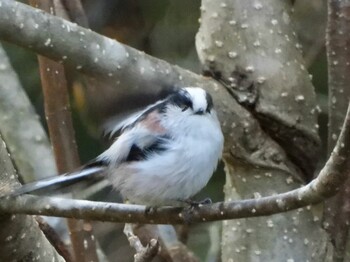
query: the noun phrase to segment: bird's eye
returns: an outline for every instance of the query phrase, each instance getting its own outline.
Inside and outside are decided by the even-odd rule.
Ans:
[[[186,111],[189,107],[189,106],[184,104],[180,106],[182,107],[181,108],[182,112]]]
[[[186,111],[187,109],[192,108],[192,102],[187,92],[179,92],[175,94],[170,98],[170,102],[172,102],[172,103],[180,108],[182,112]]]

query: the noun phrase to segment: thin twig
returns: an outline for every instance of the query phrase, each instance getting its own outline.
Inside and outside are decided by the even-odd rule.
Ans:
[[[134,256],[134,261],[137,262],[145,262],[152,261],[153,258],[157,255],[159,248],[159,244],[158,240],[154,239],[150,240],[147,246],[143,246],[143,245],[140,240],[133,232],[133,227],[132,225],[127,223],[124,228],[124,233],[128,239],[129,242],[132,247],[136,250],[136,254]]]
[[[162,248],[162,252],[166,252],[169,257],[170,257],[172,262],[198,262],[199,260],[189,248],[183,243],[179,241],[175,230],[172,225],[148,225],[156,229],[156,233],[159,237],[159,239]],[[219,243],[216,244],[219,245]]]
[[[62,241],[60,237],[54,229],[40,216],[36,216],[35,219],[37,222],[39,227],[43,232],[46,237],[53,246],[57,251],[65,260],[67,262],[74,262],[74,261],[69,250],[67,245]]]

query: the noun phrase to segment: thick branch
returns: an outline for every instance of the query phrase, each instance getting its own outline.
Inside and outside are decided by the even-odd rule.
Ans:
[[[344,1],[328,0],[328,9],[327,40],[326,44],[327,46],[328,71],[329,75],[329,122],[328,145],[328,152],[331,153],[341,129],[343,121],[350,98],[350,90],[349,86],[350,76],[349,71],[350,51],[348,47],[350,43],[350,1]]]
[[[300,50],[295,48],[298,44],[290,17],[290,2],[274,0],[256,1],[245,1],[235,0],[218,2],[209,0],[202,0],[201,11],[201,25],[196,37],[197,52],[205,70],[215,78],[220,80],[237,100],[251,110],[265,129],[285,150],[291,159],[303,172],[308,181],[313,177],[318,155],[317,150],[320,144],[316,127],[317,121],[317,114],[314,88],[311,83],[309,75],[304,66]]]
[[[7,145],[17,169],[18,173],[23,174],[22,179],[26,182],[45,178],[50,174],[56,173],[56,169],[52,153],[47,136],[27,96],[22,87],[16,74],[11,66],[1,45],[0,46],[0,100],[0,131]]]
[[[350,100],[350,91],[349,84],[350,78],[349,71],[350,51],[348,47],[350,43],[350,1],[344,1],[328,0],[328,7],[327,42],[327,50],[329,82],[329,96],[328,100],[329,112],[328,147],[328,152],[331,152],[342,127],[342,123],[346,110],[348,104]],[[350,200],[350,179],[346,178],[338,195],[326,203],[325,215],[327,223],[329,226],[328,230],[335,248],[334,259],[338,261],[343,261],[345,256],[350,254],[345,254],[349,233],[349,220],[350,212],[349,208]]]
[[[93,76],[102,76],[114,80],[124,79],[126,75],[134,75],[129,80],[130,85],[144,88],[145,84],[150,87],[155,84],[163,86],[166,85],[171,85],[179,79],[179,74],[169,73],[173,70],[172,66],[164,62],[153,58],[141,52],[129,47],[123,45],[115,41],[60,18],[49,15],[23,4],[10,0],[2,0],[0,11],[0,38],[2,39],[29,49],[55,60],[60,61],[65,64],[70,64],[78,70]],[[146,77],[148,81],[143,81]],[[15,9],[15,15],[12,13]],[[21,32],[16,34],[12,32]]]
[[[54,248],[44,236],[35,220],[31,216],[13,215],[1,212],[0,219],[0,245],[1,261],[32,261],[40,259],[43,261],[57,261],[61,262],[65,261],[56,251]],[[10,191],[13,188],[19,186],[19,182],[15,178],[15,171],[8,151],[7,150],[6,145],[0,135],[0,192],[3,194]]]

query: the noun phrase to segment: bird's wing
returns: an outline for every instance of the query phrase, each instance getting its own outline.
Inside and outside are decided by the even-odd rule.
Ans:
[[[161,100],[151,105],[150,105],[143,109],[123,115],[119,115],[115,118],[112,118],[104,124],[104,129],[106,134],[108,134],[112,137],[116,134],[123,132],[126,128],[133,127],[138,121],[146,116],[150,113],[158,109],[164,105],[165,100]]]
[[[130,125],[136,121],[142,114],[144,110],[143,108],[143,110],[139,110],[122,114],[120,114],[114,117],[108,119],[103,125],[104,135],[110,136],[109,137],[109,138],[120,135],[121,131],[126,127]]]
[[[105,119],[100,119],[104,121],[102,127],[105,135],[111,135],[112,137],[120,135],[120,129],[131,124],[140,116],[146,111],[161,102],[168,99],[168,97],[178,91],[179,87],[169,86],[164,86],[160,88],[148,89],[129,90],[130,92],[123,92],[118,95],[113,101],[113,105],[110,105],[110,109],[106,111]]]
[[[106,151],[96,158],[96,162],[105,165],[117,165],[124,162],[131,161],[135,161],[145,159],[148,153],[163,150],[165,150],[165,146],[166,142],[169,138],[168,132],[161,123],[161,112],[164,105],[160,102],[145,109],[138,115],[126,120],[122,123],[120,125],[122,129],[122,133]]]
[[[95,159],[84,166],[79,170],[75,172],[49,178],[24,185],[11,194],[15,196],[43,189],[58,189],[83,181],[92,181],[103,178],[100,174],[111,164],[116,165],[123,162],[132,161],[139,161],[145,159],[150,152],[157,152],[165,150],[165,141],[168,139],[167,132],[161,123],[161,112],[165,105],[165,99],[149,106],[143,110],[136,112],[112,128],[111,132],[114,133],[121,130],[121,134],[111,146],[103,153]]]

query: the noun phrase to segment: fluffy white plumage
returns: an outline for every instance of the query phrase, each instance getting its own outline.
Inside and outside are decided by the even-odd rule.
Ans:
[[[95,161],[82,170],[105,166],[108,180],[124,197],[134,203],[153,206],[175,204],[188,199],[200,191],[207,183],[215,170],[223,149],[223,137],[218,119],[215,112],[210,95],[200,88],[194,87],[187,87],[178,90],[164,99],[134,114],[111,129],[113,133],[120,131],[120,135],[107,150],[97,157]],[[40,188],[35,186],[26,185],[18,192],[25,193]],[[75,173],[78,180],[87,178]],[[59,182],[56,177],[55,183]]]
[[[165,101],[166,105],[161,113],[157,109],[161,102],[149,107],[140,113],[133,116],[133,121],[127,120],[123,126],[125,130],[109,149],[97,158],[110,162],[109,178],[114,186],[127,198],[134,203],[156,205],[174,203],[180,200],[185,200],[197,193],[206,185],[215,170],[223,148],[223,137],[218,119],[215,112],[208,103],[209,95],[201,88],[188,87],[183,89],[184,95],[189,95],[192,105],[185,110],[182,106]],[[128,151],[132,144],[137,144],[140,148],[144,148],[153,143],[158,138],[163,136],[165,149],[158,152],[149,151],[144,161],[123,162],[127,156]],[[140,120],[141,116],[148,112],[148,117]],[[130,129],[126,126],[137,123]]]

